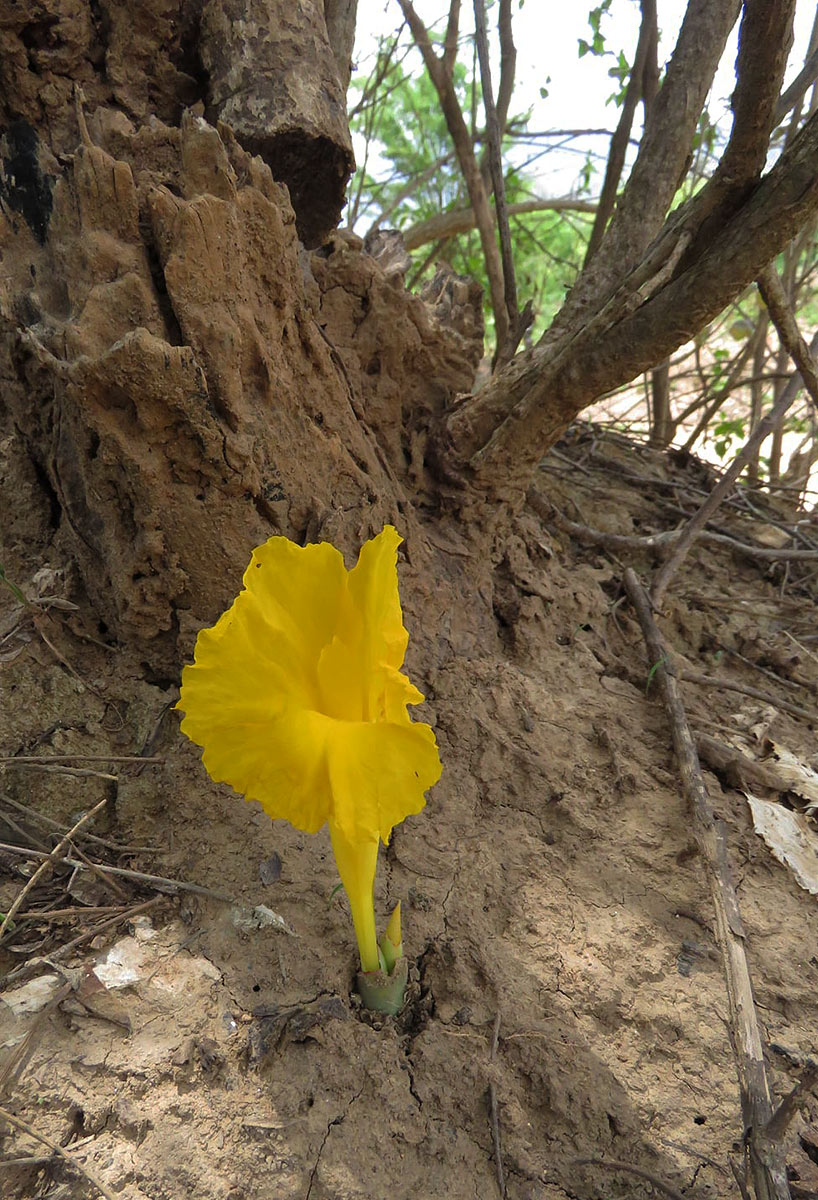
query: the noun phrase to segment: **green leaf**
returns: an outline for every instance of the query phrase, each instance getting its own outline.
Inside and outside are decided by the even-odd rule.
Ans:
[[[659,668],[666,666],[666,660],[664,657],[651,665],[646,678],[645,694],[647,695],[652,681]]]
[[[4,584],[13,594],[20,604],[27,605],[26,599],[19,587],[8,578],[1,563],[0,566],[0,582]]]

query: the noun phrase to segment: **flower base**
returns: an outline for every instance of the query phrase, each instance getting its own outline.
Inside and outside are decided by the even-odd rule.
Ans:
[[[381,970],[369,972],[359,972],[357,976],[358,991],[365,1007],[370,1010],[394,1016],[399,1012],[403,1004],[408,978],[408,959],[399,958],[390,975]]]

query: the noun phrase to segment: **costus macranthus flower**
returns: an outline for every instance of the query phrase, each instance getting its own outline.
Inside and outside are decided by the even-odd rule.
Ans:
[[[401,671],[408,642],[399,600],[396,562],[401,536],[388,525],[362,548],[356,566],[347,571],[341,553],[328,542],[301,547],[282,537],[273,537],[253,552],[240,595],[212,627],[199,632],[193,665],[184,667],[179,707],[185,714],[180,728],[203,750],[202,761],[212,778],[259,802],[271,818],[283,818],[300,830],[314,834],[327,822],[340,878],[348,895],[364,972],[379,970],[373,896],[379,841],[387,843],[393,827],[425,806],[424,792],[439,779],[441,768],[434,734],[428,725],[411,721],[407,709],[425,698]]]

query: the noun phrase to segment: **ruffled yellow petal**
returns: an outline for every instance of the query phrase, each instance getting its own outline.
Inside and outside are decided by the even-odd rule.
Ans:
[[[403,821],[406,816],[420,812],[425,804],[424,792],[440,779],[441,767],[434,734],[428,725],[407,722],[404,726],[385,723],[334,724],[330,731],[327,746],[327,765],[332,798],[332,820],[350,842],[364,841],[376,837],[387,843],[393,827]]]
[[[342,554],[328,542],[300,547],[283,537],[273,537],[254,551],[243,579],[245,589],[257,602],[258,610],[268,628],[281,634],[292,653],[288,667],[300,660],[303,670],[316,671],[321,652],[348,618],[347,575]]]
[[[272,818],[285,818],[302,831],[315,832],[329,819],[350,842],[387,841],[393,826],[424,806],[423,792],[439,778],[441,768],[431,728],[410,722],[406,705],[422,702],[423,696],[400,671],[407,642],[398,596],[396,558],[400,536],[388,527],[363,547],[356,567],[348,573],[339,552],[328,543],[301,548],[277,536],[255,551],[244,577],[245,589],[212,629],[200,631],[193,665],[184,668],[179,706],[185,713],[181,730],[204,749],[203,762],[211,776],[261,803]]]
[[[398,547],[403,540],[393,526],[386,526],[382,532],[362,546],[357,564],[349,573],[349,591],[355,616],[357,649],[361,657],[363,677],[370,685],[364,698],[364,720],[378,720],[376,709],[378,694],[375,673],[380,666],[400,670],[408,643],[408,634],[403,625],[396,568]]]

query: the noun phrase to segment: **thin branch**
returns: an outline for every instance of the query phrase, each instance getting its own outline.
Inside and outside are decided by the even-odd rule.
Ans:
[[[108,802],[109,798],[106,796],[80,818],[48,855],[43,855],[44,860],[27,882],[12,904],[0,923],[0,942],[4,938],[8,930],[13,927],[13,919],[19,910],[26,897],[54,865],[56,861],[61,861],[62,852],[84,825],[93,819],[97,814]]]
[[[681,1193],[667,1184],[655,1175],[640,1167],[621,1161],[589,1158],[574,1160],[574,1165],[581,1166],[593,1166],[612,1171],[620,1171],[631,1174],[647,1182],[672,1200],[688,1200]]]
[[[611,140],[605,176],[599,202],[599,206],[586,250],[585,264],[589,263],[601,244],[608,221],[613,211],[637,106],[643,95],[643,78],[651,46],[655,53],[657,36],[657,17],[655,0],[641,0],[642,17],[634,62],[630,74],[618,124]]]
[[[808,57],[797,77],[781,95],[775,108],[775,124],[780,124],[786,116],[801,100],[808,89],[818,77],[818,47],[816,47]]]
[[[764,271],[759,281],[759,286],[780,337],[799,369],[784,389],[776,403],[751,433],[744,445],[703,504],[685,528],[671,555],[654,578],[651,595],[654,605],[659,609],[670,582],[686,557],[700,532],[730,491],[743,470],[754,458],[757,450],[793,403],[803,383],[807,388],[814,403],[818,404],[818,372],[811,352],[801,336],[774,267],[770,266]],[[818,351],[818,332],[812,340],[812,352]]]
[[[667,649],[655,622],[648,597],[633,570],[629,568],[624,573],[624,587],[639,620],[651,664],[655,666],[670,727],[684,792],[693,818],[695,834],[707,872],[715,915],[716,936],[721,950],[727,988],[730,1034],[737,1065],[743,1122],[746,1133],[752,1173],[758,1200],[790,1200],[790,1193],[780,1151],[768,1144],[760,1147],[757,1133],[766,1129],[772,1115],[771,1097],[745,945],[745,934],[729,866],[724,826],[717,820],[705,784],[674,670],[670,663]]]
[[[444,237],[455,236],[475,228],[476,220],[474,209],[470,207],[445,212],[411,226],[404,236],[404,243],[407,250],[413,250],[426,243]],[[573,211],[592,214],[596,212],[597,206],[596,202],[565,197],[550,199],[536,199],[514,202],[507,206],[508,215],[515,216],[531,213]]]
[[[500,78],[497,99],[497,120],[501,134],[505,134],[508,118],[508,110],[513,92],[516,70],[516,49],[513,38],[511,7],[511,0],[500,0],[498,18],[498,30],[500,45]]]
[[[457,54],[459,25],[460,6],[461,0],[451,0],[445,37],[442,59],[443,67],[448,75],[452,75]]]
[[[88,1167],[81,1163],[68,1152],[65,1148],[46,1136],[40,1133],[30,1125],[6,1109],[0,1106],[0,1119],[6,1122],[49,1148],[74,1170],[83,1175],[97,1190],[107,1200],[117,1200],[114,1195],[96,1176]]]
[[[482,94],[486,123],[488,161],[493,190],[496,222],[499,230],[505,306],[508,319],[508,326],[505,343],[501,344],[498,337],[494,362],[495,367],[511,360],[520,338],[518,304],[502,162],[501,133],[493,93],[486,21],[485,0],[474,0],[476,44],[480,68]]]
[[[683,450],[689,452],[714,415],[737,385],[747,362],[751,355],[756,354],[766,342],[766,323],[760,319],[754,332],[746,341],[741,351],[734,362],[722,387],[717,389],[711,400],[708,396],[704,397],[705,407],[696,425],[684,445]],[[696,408],[690,408],[681,414],[679,420],[681,424]]]
[[[801,1078],[781,1102],[768,1123],[764,1131],[765,1136],[774,1144],[781,1143],[792,1121],[812,1090],[818,1083],[818,1063],[809,1062],[802,1074]]]
[[[412,176],[398,192],[370,226],[365,236],[368,236],[376,231],[386,222],[405,200],[421,187],[437,176],[441,168],[447,165],[455,156],[451,153],[438,158],[426,169],[418,174]]]
[[[508,317],[504,297],[502,264],[494,232],[492,213],[470,135],[455,92],[452,75],[454,60],[448,35],[443,59],[436,54],[427,31],[410,0],[398,0],[415,42],[422,55],[427,71],[438,96],[445,121],[455,149],[476,219],[485,265],[498,345],[504,345],[508,334]],[[459,5],[458,0],[453,0],[450,12],[450,29],[454,17],[455,27]]]
[[[762,690],[739,684],[735,684],[728,680],[698,672],[690,671],[680,671],[679,678],[686,682],[690,682],[719,690],[730,691],[753,698],[774,706],[814,725],[818,724],[818,711],[810,710],[781,699],[773,694]]]

